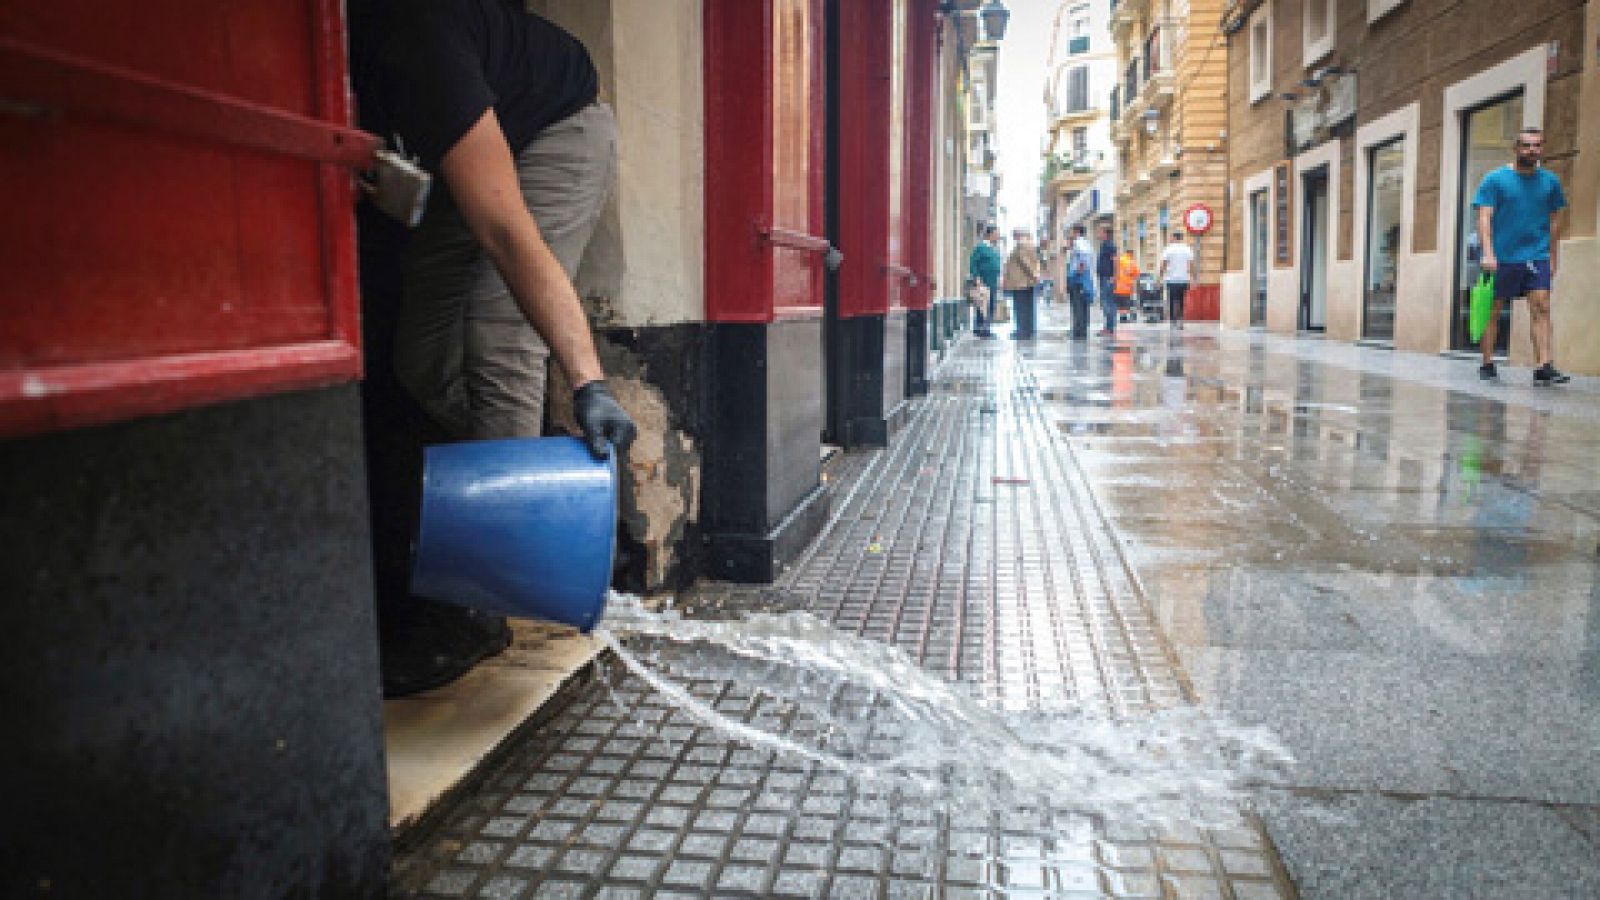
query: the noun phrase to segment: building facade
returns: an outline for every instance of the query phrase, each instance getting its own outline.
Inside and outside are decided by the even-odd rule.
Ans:
[[[998,205],[1000,176],[996,169],[996,143],[998,130],[996,116],[999,45],[982,35],[980,24],[964,25],[967,34],[976,37],[965,68],[966,89],[964,93],[966,114],[965,143],[966,150],[964,215],[969,248],[982,226],[998,223],[1000,216]]]
[[[1050,274],[1057,284],[1064,284],[1062,247],[1073,226],[1111,224],[1115,206],[1117,155],[1111,136],[1110,102],[1119,69],[1109,27],[1111,4],[1106,0],[1065,0],[1059,5],[1053,23],[1044,95],[1047,129],[1043,144],[1044,167],[1041,176],[1041,246],[1050,254]]]
[[[1153,271],[1172,232],[1182,228],[1185,211],[1200,206],[1215,213],[1224,208],[1228,140],[1226,94],[1227,55],[1219,29],[1224,4],[1218,0],[1121,0],[1112,7],[1110,26],[1117,50],[1119,81],[1113,89],[1113,138],[1119,150],[1120,166],[1116,200],[1119,243],[1133,250],[1142,271]],[[1223,248],[1220,232],[1214,228],[1198,236],[1195,246],[1198,275],[1187,304],[1186,317],[1193,319],[1216,319]]]
[[[372,338],[399,285],[392,266],[358,274],[354,170],[369,167],[376,139],[351,128],[340,2],[194,4],[154,1],[40,5],[24,16],[0,16],[0,85],[18,115],[0,116],[0,184],[7,188],[0,257],[13,277],[0,287],[0,502],[15,514],[0,522],[3,653],[15,703],[1,787],[27,828],[7,835],[0,894],[383,897],[389,849],[369,486],[394,475],[369,463],[379,424],[367,399],[386,377]],[[964,247],[965,81],[977,3],[949,9],[934,0],[532,0],[588,46],[620,130],[616,186],[577,277],[611,386],[640,429],[622,478],[623,585],[661,591],[701,575],[762,581],[817,532],[831,502],[818,470],[823,442],[868,447],[893,441],[908,399],[925,390],[931,310],[955,304]],[[552,385],[552,431],[570,393]],[[89,822],[108,853],[81,852]],[[60,200],[82,189],[98,199],[92,210]]]
[[[1476,276],[1479,245],[1470,199],[1485,173],[1512,160],[1511,144],[1519,128],[1532,125],[1545,131],[1545,165],[1564,183],[1571,208],[1558,219],[1563,237],[1554,296],[1557,361],[1581,372],[1600,372],[1600,313],[1587,298],[1597,277],[1595,199],[1600,139],[1594,4],[1573,0],[1532,0],[1509,7],[1478,0],[1251,0],[1228,10],[1230,146],[1227,273],[1224,277],[1223,322],[1233,327],[1261,326],[1280,333],[1323,332],[1329,337],[1427,353],[1476,352],[1466,333],[1467,290]],[[1530,361],[1526,308],[1512,308],[1498,350],[1520,364]]]

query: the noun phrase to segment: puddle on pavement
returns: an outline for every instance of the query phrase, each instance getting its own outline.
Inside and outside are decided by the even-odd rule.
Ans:
[[[989,708],[962,686],[931,674],[897,648],[841,632],[805,612],[751,613],[732,620],[690,620],[673,611],[650,612],[634,597],[614,593],[597,633],[629,670],[693,718],[738,741],[833,769],[869,787],[916,796],[944,811],[1004,813],[1041,804],[1078,814],[1152,826],[1238,827],[1254,793],[1281,784],[1291,761],[1281,742],[1264,729],[1237,725],[1193,706],[1176,707],[1122,720],[1077,707],[1004,714]],[[700,700],[690,686],[707,680],[735,684],[757,692],[762,701],[747,719],[738,719]]]

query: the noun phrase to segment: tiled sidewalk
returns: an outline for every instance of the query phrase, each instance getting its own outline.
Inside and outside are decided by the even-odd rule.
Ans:
[[[1098,823],[1044,805],[1009,816],[943,814],[910,797],[879,793],[833,771],[741,746],[694,722],[635,679],[614,690],[597,681],[579,689],[565,708],[509,752],[481,789],[442,813],[436,830],[396,861],[395,895],[429,897],[1212,897],[1242,900],[1293,895],[1259,829],[1218,832],[1179,827],[1158,833]],[[1184,701],[1184,686],[1115,540],[1064,440],[1047,421],[1030,367],[1006,341],[960,344],[888,451],[848,459],[840,468],[838,514],[826,533],[778,584],[761,589],[709,584],[683,603],[700,609],[805,608],[843,630],[898,646],[934,672],[979,686],[991,705],[1011,711],[1076,705],[1126,716]],[[783,733],[802,733],[811,726],[740,685],[699,682],[693,692],[725,714]]]

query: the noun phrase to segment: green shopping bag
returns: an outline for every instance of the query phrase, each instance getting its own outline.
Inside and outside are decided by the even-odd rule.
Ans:
[[[1494,278],[1491,272],[1481,272],[1477,282],[1469,289],[1469,335],[1473,343],[1479,342],[1490,318],[1494,297]]]

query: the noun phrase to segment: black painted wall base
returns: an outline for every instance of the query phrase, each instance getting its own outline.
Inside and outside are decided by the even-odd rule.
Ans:
[[[905,392],[907,397],[922,396],[928,393],[928,373],[931,344],[930,326],[933,318],[929,310],[909,310],[906,314],[905,365],[906,379]]]
[[[121,424],[0,444],[0,683],[7,737],[0,744],[0,795],[7,805],[0,831],[0,897],[171,898],[381,897],[390,847],[358,390],[350,385],[217,406]]]
[[[837,375],[844,388],[837,399],[841,416],[840,438],[846,449],[887,446],[890,430],[884,407],[884,376],[885,320],[884,316],[861,316],[838,320],[835,333],[839,341],[837,360],[841,370]]]
[[[763,583],[773,579],[784,564],[795,558],[819,531],[829,512],[829,494],[820,480],[823,415],[822,322],[818,318],[749,325],[717,324],[708,326],[705,337],[704,467],[701,492],[702,574],[724,580]]]

